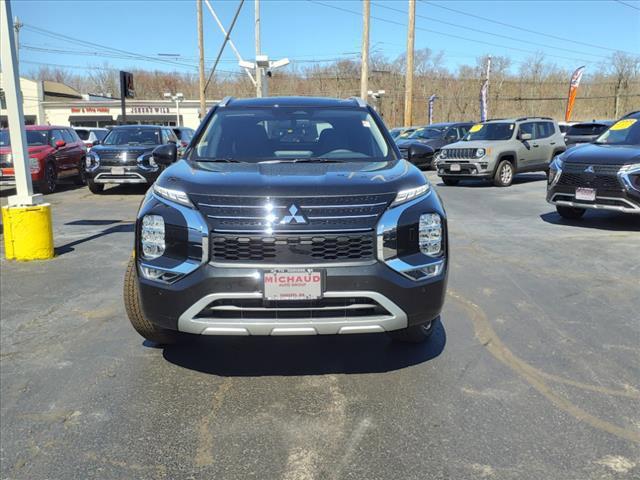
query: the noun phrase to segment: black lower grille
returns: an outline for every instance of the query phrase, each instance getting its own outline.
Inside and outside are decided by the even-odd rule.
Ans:
[[[558,185],[574,187],[583,187],[606,191],[619,191],[623,190],[623,186],[620,182],[617,174],[619,170],[620,166],[574,164],[566,163],[563,168],[562,174],[558,182]]]
[[[372,231],[364,234],[316,235],[304,235],[292,236],[288,235],[262,236],[216,235],[211,238],[211,253],[213,261],[236,262],[316,263],[327,261],[348,261],[369,260],[374,258],[374,239]]]

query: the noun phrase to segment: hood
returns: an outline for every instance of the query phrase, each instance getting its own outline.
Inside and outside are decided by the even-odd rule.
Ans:
[[[39,146],[28,146],[28,153],[31,155],[35,155],[43,153],[48,152],[53,148],[48,145],[43,145]],[[0,147],[0,155],[4,155],[12,153],[11,146]]]
[[[444,139],[403,139],[396,141],[398,148],[408,148],[412,145],[425,145],[430,147],[434,149],[438,149],[442,147],[445,143]]]
[[[180,160],[165,170],[157,180],[158,185],[195,194],[208,194],[240,196],[302,196],[347,195],[388,193],[419,186],[425,183],[424,176],[417,168],[404,160],[396,160],[388,162],[308,163],[281,163],[269,164],[198,162],[187,160]]]
[[[474,141],[461,141],[450,144],[442,149],[462,148],[469,149],[485,148],[494,147],[498,144],[502,142],[507,142],[511,140],[502,141],[488,140],[478,140]]]
[[[156,148],[159,145],[104,145],[100,144],[92,147],[91,151],[98,153],[98,156],[102,152],[112,152],[116,153],[123,152],[132,152],[138,155],[144,153],[149,152]]]
[[[576,146],[567,151],[562,155],[562,159],[567,162],[588,164],[611,165],[622,165],[627,164],[640,163],[640,146],[635,145],[607,145],[585,144]]]

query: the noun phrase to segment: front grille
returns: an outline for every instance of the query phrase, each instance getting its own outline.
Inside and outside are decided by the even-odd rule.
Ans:
[[[475,158],[476,150],[478,149],[472,148],[449,148],[442,151],[446,151],[446,156],[443,160],[456,159],[468,159]]]
[[[571,163],[565,163],[558,184],[564,186],[593,188],[600,191],[604,191],[619,192],[623,190],[623,186],[620,182],[617,174],[620,168],[619,166],[603,165],[594,165]],[[593,172],[585,172],[589,167],[593,167]]]
[[[345,297],[343,298],[323,298],[315,300],[275,301],[269,301],[258,298],[246,299],[223,299],[214,301],[202,310],[196,317],[201,319],[240,320],[264,319],[269,320],[342,318],[363,318],[371,316],[392,316],[389,312],[373,299],[366,297]]]
[[[407,158],[408,160],[408,148],[404,147],[401,147],[399,148],[402,158],[406,160]]]
[[[229,235],[213,235],[211,239],[211,257],[214,262],[271,263],[284,263],[295,264],[316,263],[336,261],[359,261],[370,260],[374,258],[374,242],[373,231],[364,234],[298,235],[251,236]]]
[[[143,152],[136,151],[132,151],[126,152],[126,160],[122,160],[123,150],[102,150],[97,153],[100,159],[100,164],[103,166],[112,166],[135,165],[137,162],[137,157]]]
[[[363,231],[372,229],[395,195],[394,193],[382,194],[331,196],[301,197],[265,197],[210,195],[191,194],[191,199],[204,214],[212,230],[226,232],[255,232],[269,229],[274,232],[333,232],[347,230]]]

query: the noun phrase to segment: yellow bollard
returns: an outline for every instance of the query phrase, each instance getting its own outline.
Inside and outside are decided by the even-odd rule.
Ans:
[[[2,207],[3,232],[6,258],[16,260],[42,260],[54,258],[54,250],[52,221],[50,204],[44,204],[26,207]]]

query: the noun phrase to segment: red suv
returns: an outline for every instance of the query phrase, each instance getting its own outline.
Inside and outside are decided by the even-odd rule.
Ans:
[[[26,134],[32,179],[33,185],[43,193],[51,193],[55,190],[58,179],[73,177],[77,184],[85,184],[85,166],[86,148],[83,142],[71,127],[53,126],[26,126]],[[0,132],[0,186],[7,185],[15,185],[14,165],[12,157],[9,130],[3,128]]]

